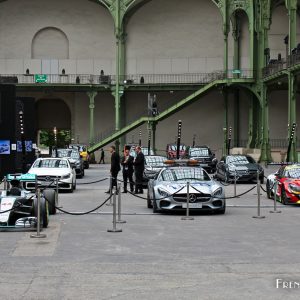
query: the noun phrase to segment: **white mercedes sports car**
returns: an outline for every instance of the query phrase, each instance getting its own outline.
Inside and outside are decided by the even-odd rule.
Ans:
[[[71,192],[76,188],[76,176],[75,169],[71,165],[71,164],[67,158],[38,158],[33,164],[31,168],[29,169],[28,173],[37,175],[37,180],[39,185],[46,187],[52,188],[56,188],[56,181],[58,178],[58,186],[59,190],[67,190]],[[35,189],[35,183],[26,182],[25,188],[29,190]]]
[[[177,167],[166,167],[162,169],[154,179],[150,179],[148,183],[148,189],[147,200],[148,208],[153,208],[153,212],[179,210],[186,209],[187,205],[187,184],[189,181],[189,208],[192,210],[205,210],[212,211],[223,214],[225,213],[226,205],[224,192],[224,188],[217,183],[216,181],[212,180],[204,169],[200,167],[179,166]]]

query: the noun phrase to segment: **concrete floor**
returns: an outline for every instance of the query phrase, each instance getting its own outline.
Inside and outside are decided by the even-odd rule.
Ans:
[[[151,210],[147,209],[145,200],[122,194],[125,224],[117,225],[124,231],[120,233],[108,233],[107,229],[112,228],[111,206],[105,206],[96,213],[82,216],[73,216],[59,213],[51,218],[49,226],[44,232],[48,235],[46,239],[30,239],[30,232],[0,232],[0,299],[139,299],[251,299],[300,299],[300,288],[288,289],[276,288],[276,279],[300,282],[300,242],[298,229],[299,225],[300,207],[280,206],[281,214],[269,214],[273,202],[262,195],[262,214],[267,217],[261,220],[252,218],[256,213],[257,196],[254,189],[242,198],[227,200],[227,211],[225,215],[196,214],[193,221],[181,221],[181,214],[152,214]],[[99,205],[108,196],[103,192],[107,189],[108,181],[90,185],[79,185],[73,194],[59,193],[60,204],[65,210],[76,212],[89,210]],[[108,176],[109,165],[93,165],[77,183],[87,182]],[[255,184],[237,184],[238,194],[249,189]],[[228,197],[233,194],[233,185],[226,188]],[[266,170],[266,174],[273,172],[277,167],[271,167]]]

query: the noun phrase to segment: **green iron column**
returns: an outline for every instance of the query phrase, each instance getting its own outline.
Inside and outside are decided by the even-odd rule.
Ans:
[[[95,98],[97,94],[97,92],[95,91],[88,91],[87,94],[89,98],[89,107],[90,111],[89,124],[89,143],[90,145],[94,144],[95,140],[94,139],[94,116],[95,102]]]
[[[291,55],[292,49],[296,47],[296,43],[297,35],[296,37],[297,31],[297,0],[286,0],[288,7],[289,27],[289,55]]]
[[[296,85],[296,79],[295,75],[290,72],[288,74],[288,120],[289,124],[288,129],[288,137],[290,137],[291,133],[292,124],[295,123],[296,125],[296,94],[297,90]],[[296,47],[297,21],[297,0],[287,0],[286,2],[288,10],[289,22],[289,55],[293,54],[292,53],[292,49]],[[297,153],[296,149],[297,141],[296,134],[295,132],[292,142],[290,154],[290,160],[297,163]]]
[[[228,136],[228,91],[227,89],[223,89],[222,91],[224,102],[224,117],[223,134],[223,155],[227,155]]]
[[[267,1],[265,5],[261,7],[260,15],[257,18],[258,22],[257,43],[258,50],[257,53],[257,91],[260,95],[260,103],[261,107],[260,120],[260,126],[258,130],[258,137],[260,137],[260,144],[261,154],[260,161],[264,162],[268,162],[272,160],[271,156],[271,152],[269,138],[269,104],[267,91],[267,87],[262,81],[262,70],[266,65],[266,61],[265,50],[268,46],[268,30],[270,29],[271,17],[271,10],[270,1]]]
[[[297,84],[296,76],[290,72],[288,72],[288,116],[289,114],[288,123],[289,121],[288,128],[288,139],[289,137],[290,139],[292,126],[294,123],[297,124],[296,119],[296,97],[297,87],[296,82]],[[292,140],[291,148],[289,157],[291,162],[296,162],[298,161],[297,156],[297,151],[296,147],[297,143],[297,139],[296,135],[297,127],[296,130]]]
[[[269,140],[269,106],[267,92],[267,87],[264,85],[262,85],[261,96],[263,104],[262,107],[262,119],[261,123],[262,123],[261,133],[262,137],[261,150],[261,156],[260,161],[264,162],[268,162],[272,160],[271,158],[271,154]]]

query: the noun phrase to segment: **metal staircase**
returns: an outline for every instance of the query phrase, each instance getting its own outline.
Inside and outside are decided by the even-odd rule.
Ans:
[[[114,132],[100,141],[88,148],[88,153],[92,153],[110,143],[118,139],[124,135],[138,127],[147,122],[158,122],[162,121],[182,109],[196,101],[199,97],[204,95],[214,87],[219,84],[223,84],[225,80],[215,80],[207,84],[198,90],[187,97],[183,99],[167,109],[161,112],[158,116],[154,117],[150,117],[146,116],[140,118],[119,130]]]

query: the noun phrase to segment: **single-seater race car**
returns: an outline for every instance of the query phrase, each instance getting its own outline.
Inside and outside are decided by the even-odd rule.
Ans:
[[[11,174],[6,177],[7,183],[8,188],[1,192],[0,201],[0,228],[34,228],[37,226],[38,206],[38,202],[36,194],[30,192],[22,188],[22,183],[25,182],[32,181],[36,182],[36,176],[33,174]],[[46,228],[48,225],[49,221],[48,204],[45,198],[43,193],[41,193],[40,204],[40,213],[41,227]]]
[[[225,214],[226,205],[224,192],[224,188],[215,181],[211,179],[205,170],[201,167],[195,166],[195,160],[191,167],[188,160],[182,167],[183,160],[181,160],[179,165],[166,167],[161,170],[154,179],[149,180],[148,185],[147,204],[148,208],[153,208],[153,212],[179,210],[186,209],[187,205],[187,184],[189,181],[189,208],[192,210],[207,210],[222,214]]]
[[[293,165],[287,165],[283,166],[274,174],[268,175],[267,186],[267,194],[270,199],[276,194],[276,200],[281,202],[283,205],[290,204],[300,204],[300,164],[295,164]]]

